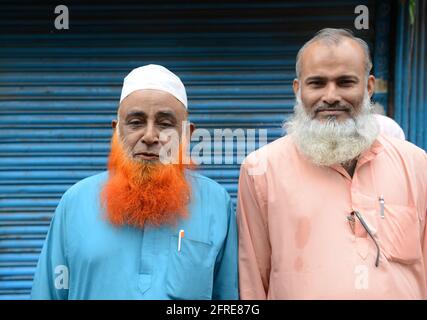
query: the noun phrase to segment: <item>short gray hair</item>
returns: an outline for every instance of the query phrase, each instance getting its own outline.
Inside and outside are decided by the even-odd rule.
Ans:
[[[362,48],[365,54],[365,67],[366,77],[368,77],[372,68],[372,61],[370,56],[370,52],[368,44],[362,39],[354,36],[350,30],[346,29],[325,28],[316,33],[316,35],[303,45],[298,52],[296,60],[296,73],[298,80],[300,77],[301,57],[304,50],[311,44],[315,42],[320,41],[332,45],[336,45],[340,43],[344,38],[349,38],[357,42]]]

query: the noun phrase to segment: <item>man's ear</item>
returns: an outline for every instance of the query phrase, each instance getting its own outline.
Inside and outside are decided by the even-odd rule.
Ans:
[[[118,121],[115,119],[113,120],[112,121],[111,125],[113,129],[115,129],[117,125]]]
[[[293,88],[294,94],[296,97],[299,89],[299,81],[296,77],[293,81]]]
[[[371,74],[368,78],[367,85],[367,90],[371,98],[375,91],[375,86],[376,80],[374,76],[372,75]]]
[[[196,128],[195,124],[191,122],[190,123],[190,136],[191,136]]]

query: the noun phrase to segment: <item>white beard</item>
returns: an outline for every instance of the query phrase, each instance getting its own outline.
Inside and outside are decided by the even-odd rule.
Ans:
[[[329,166],[337,164],[342,164],[357,158],[359,155],[370,147],[378,135],[379,129],[377,122],[373,114],[369,96],[366,90],[364,96],[360,113],[354,117],[338,122],[334,116],[324,122],[311,118],[305,109],[301,99],[301,93],[298,92],[297,99],[297,103],[294,107],[294,116],[291,120],[284,124],[287,133],[291,135],[300,152],[309,158],[314,164],[324,166]]]

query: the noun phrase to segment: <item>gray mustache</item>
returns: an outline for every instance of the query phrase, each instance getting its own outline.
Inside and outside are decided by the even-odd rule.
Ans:
[[[317,106],[314,111],[317,112],[322,111],[333,110],[337,110],[350,111],[350,109],[347,105],[337,104],[327,105],[329,104],[323,104],[318,106]]]

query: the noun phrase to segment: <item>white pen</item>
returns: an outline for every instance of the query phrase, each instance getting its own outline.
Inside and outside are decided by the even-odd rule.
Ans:
[[[178,239],[178,252],[182,251],[181,250],[181,240],[184,236],[184,231],[182,228],[179,232]]]
[[[384,218],[384,198],[382,194],[379,198],[380,208],[380,215],[383,220]]]

